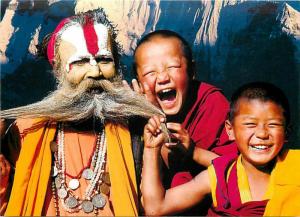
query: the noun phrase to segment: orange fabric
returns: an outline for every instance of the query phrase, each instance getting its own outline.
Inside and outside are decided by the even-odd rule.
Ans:
[[[48,126],[44,124],[44,127],[38,127],[29,133],[27,131],[24,135],[23,143],[20,155],[16,167],[15,178],[9,203],[5,215],[8,216],[41,216],[43,208],[45,204],[45,197],[48,186],[51,166],[51,154],[49,145],[54,137],[56,129],[55,125]],[[112,184],[111,191],[114,196],[112,202],[115,216],[137,216],[137,191],[130,135],[127,128],[108,123],[105,128],[107,143],[107,156],[111,181]],[[66,158],[67,162],[74,163],[74,167],[67,167],[70,171],[71,175],[76,174],[81,167],[76,160]],[[78,150],[79,146],[70,151],[74,152],[78,151],[86,157],[87,152],[91,153],[90,148]],[[47,215],[54,212],[50,206],[44,208]],[[66,144],[74,142],[74,138],[66,136]],[[88,159],[81,158],[81,163],[86,164]],[[81,143],[83,137],[79,136],[77,142]],[[50,195],[48,190],[48,200]]]
[[[35,130],[24,138],[23,145],[19,157],[16,163],[16,169],[13,186],[5,216],[40,216],[42,211],[50,173],[51,165],[51,154],[49,144],[53,139],[55,134],[55,126],[49,126],[48,128],[46,124],[44,126]]]
[[[114,208],[114,212],[116,216],[138,216],[138,201],[136,179],[133,156],[132,152],[131,139],[128,129],[119,125],[117,126],[111,123],[107,123],[105,129],[105,131],[108,142],[107,152],[108,158],[109,169],[111,181],[111,190],[114,197],[112,202]]]
[[[299,164],[300,160],[300,150],[288,150],[283,156],[279,157],[275,167],[272,172],[274,176],[273,182],[274,184],[273,189],[273,193],[272,197],[268,203],[265,211],[264,216],[300,216],[300,174],[299,172],[300,168]]]

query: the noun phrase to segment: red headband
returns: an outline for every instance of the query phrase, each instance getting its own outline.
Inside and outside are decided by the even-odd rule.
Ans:
[[[55,46],[57,35],[57,34],[65,25],[71,21],[70,18],[65,18],[60,22],[51,36],[51,37],[48,43],[47,50],[47,55],[49,63],[53,66],[53,62],[55,54]]]

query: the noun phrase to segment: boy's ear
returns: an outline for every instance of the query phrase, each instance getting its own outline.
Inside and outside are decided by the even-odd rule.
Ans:
[[[230,124],[232,123],[228,120],[225,121],[225,126],[227,134],[228,134],[229,140],[235,140],[235,137],[232,124]]]

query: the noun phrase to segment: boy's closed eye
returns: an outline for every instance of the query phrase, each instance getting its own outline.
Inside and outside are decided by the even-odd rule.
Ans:
[[[242,124],[246,126],[249,127],[256,127],[257,124],[254,122],[246,122]]]
[[[275,122],[273,123],[269,123],[268,126],[272,128],[280,128],[284,126],[284,124],[283,123],[279,123]]]

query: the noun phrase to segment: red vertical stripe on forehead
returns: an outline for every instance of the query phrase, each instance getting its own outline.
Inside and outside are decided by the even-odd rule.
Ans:
[[[98,51],[99,50],[98,43],[98,38],[96,32],[94,28],[94,24],[92,19],[90,17],[86,16],[86,22],[84,26],[83,25],[83,30],[86,43],[88,51],[94,56]]]

